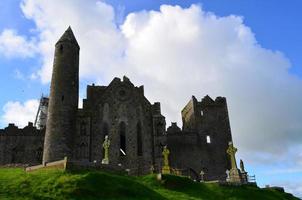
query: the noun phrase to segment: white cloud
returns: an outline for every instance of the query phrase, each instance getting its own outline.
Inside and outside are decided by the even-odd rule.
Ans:
[[[39,103],[39,101],[35,99],[31,99],[23,103],[21,103],[17,101],[13,102],[13,101],[8,102],[4,105],[3,110],[4,113],[1,120],[2,122],[7,124],[10,123],[14,123],[20,127],[24,127],[25,126],[30,122],[34,122],[36,113],[38,109]]]
[[[4,55],[4,56],[9,58],[13,58],[17,57],[18,58],[22,58],[33,57],[35,54],[37,50],[35,42],[33,39],[30,40],[23,36],[18,35],[16,31],[11,29],[5,29],[0,35],[0,54]]]
[[[186,9],[176,6],[162,6],[159,12],[142,12],[129,14],[121,29],[127,40],[127,44],[125,56],[129,66],[125,71],[142,83],[146,82],[146,91],[152,100],[159,99],[163,104],[163,110],[167,113],[168,119],[180,120],[179,112],[193,93],[200,99],[207,93],[214,97],[220,95],[226,96],[228,100],[230,117],[235,143],[243,150],[265,152],[280,154],[285,153],[291,144],[301,144],[302,118],[302,108],[298,106],[302,99],[300,92],[302,88],[302,81],[296,77],[287,73],[291,62],[280,52],[274,52],[260,46],[250,28],[244,25],[242,17],[235,16],[219,17],[211,13],[204,12],[199,6],[194,5]]]
[[[81,48],[80,71],[81,77],[102,77],[105,71],[115,68],[117,61],[123,50],[123,44],[122,35],[118,30],[114,22],[115,17],[113,8],[109,5],[101,1],[94,1],[68,0],[64,1],[56,0],[49,1],[45,0],[40,1],[32,0],[22,0],[21,7],[23,12],[27,18],[34,21],[36,25],[36,30],[39,34],[39,47],[42,58],[43,65],[40,71],[35,74],[40,76],[43,83],[49,82],[51,74],[54,48],[54,44],[67,28],[70,24],[76,36]]]
[[[302,186],[300,182],[298,181],[278,181],[273,184],[270,185],[273,186],[280,186],[285,188],[285,192],[293,194],[297,197],[300,198],[302,198]]]

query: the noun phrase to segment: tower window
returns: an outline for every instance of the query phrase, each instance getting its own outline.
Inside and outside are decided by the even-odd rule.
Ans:
[[[211,143],[211,139],[209,135],[207,135],[206,137],[206,141],[209,145]]]
[[[138,156],[142,156],[142,135],[141,124],[139,121],[137,124],[137,154]]]
[[[61,98],[62,102],[64,101],[64,96],[63,94]]]
[[[125,122],[121,122],[119,126],[120,142],[120,156],[125,156],[126,154],[126,127]]]
[[[63,45],[61,44],[59,48],[59,49],[62,54],[63,50]]]

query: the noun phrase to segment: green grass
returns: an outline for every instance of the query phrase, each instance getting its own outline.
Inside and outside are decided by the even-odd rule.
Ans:
[[[66,172],[58,170],[42,170],[30,173],[25,173],[22,169],[14,168],[0,168],[0,200],[40,200],[44,199],[51,200],[104,200],[110,200],[119,199],[124,200],[128,199],[134,200],[138,199],[143,200],[163,200],[167,199],[172,200],[177,199],[192,200],[199,199],[212,200],[227,199],[231,200],[248,199],[258,200],[291,199],[298,199],[287,193],[283,193],[273,190],[261,189],[251,186],[242,186],[238,187],[232,186],[220,186],[217,184],[203,184],[194,182],[187,178],[167,175],[163,177],[163,181],[157,181],[155,175],[151,175],[140,177],[132,177],[97,171]]]

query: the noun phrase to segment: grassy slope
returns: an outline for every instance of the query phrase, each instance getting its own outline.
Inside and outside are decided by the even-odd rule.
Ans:
[[[86,172],[64,172],[56,170],[40,171],[27,174],[21,169],[0,169],[0,200],[11,200],[26,199],[30,200],[41,199],[52,199],[61,200],[72,199],[76,200],[117,199],[129,199],[133,200],[138,199],[142,200],[147,199],[157,200],[172,199],[183,199],[187,200],[194,199],[204,199],[209,200],[213,199],[217,200],[222,199],[266,199],[270,200],[279,199],[297,199],[286,193],[281,193],[277,191],[260,189],[256,187],[246,186],[237,187],[223,186],[219,186],[216,184],[204,184],[196,183],[184,177],[168,176],[164,176],[162,182],[156,181],[155,176],[151,175],[140,177],[131,177],[111,174],[109,173],[88,171]]]

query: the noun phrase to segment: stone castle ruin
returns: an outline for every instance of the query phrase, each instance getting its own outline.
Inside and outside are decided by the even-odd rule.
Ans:
[[[72,31],[69,27],[67,30],[55,45],[55,53],[49,100],[43,96],[40,105],[43,109],[37,113],[38,122],[36,127],[31,123],[21,129],[10,123],[5,129],[0,129],[0,165],[26,164],[30,166],[48,163],[67,158],[72,163],[79,166],[104,165],[105,149],[108,161],[106,165],[114,169],[119,168],[125,170],[134,175],[143,175],[152,172],[160,172],[164,164],[163,150],[168,149],[169,156],[165,155],[169,162],[168,170],[175,173],[185,175],[197,180],[225,180],[227,176],[226,171],[232,169],[232,163],[227,151],[232,140],[226,98],[222,97],[213,98],[206,96],[200,101],[193,96],[181,112],[183,125],[181,129],[175,122],[167,128],[165,118],[161,112],[160,102],[151,103],[144,95],[144,86],[136,87],[127,77],[119,78],[114,78],[108,86],[87,85],[87,98],[83,100],[83,108],[78,109],[79,89],[79,56],[80,48]],[[106,137],[110,142],[107,149],[103,145]]]

